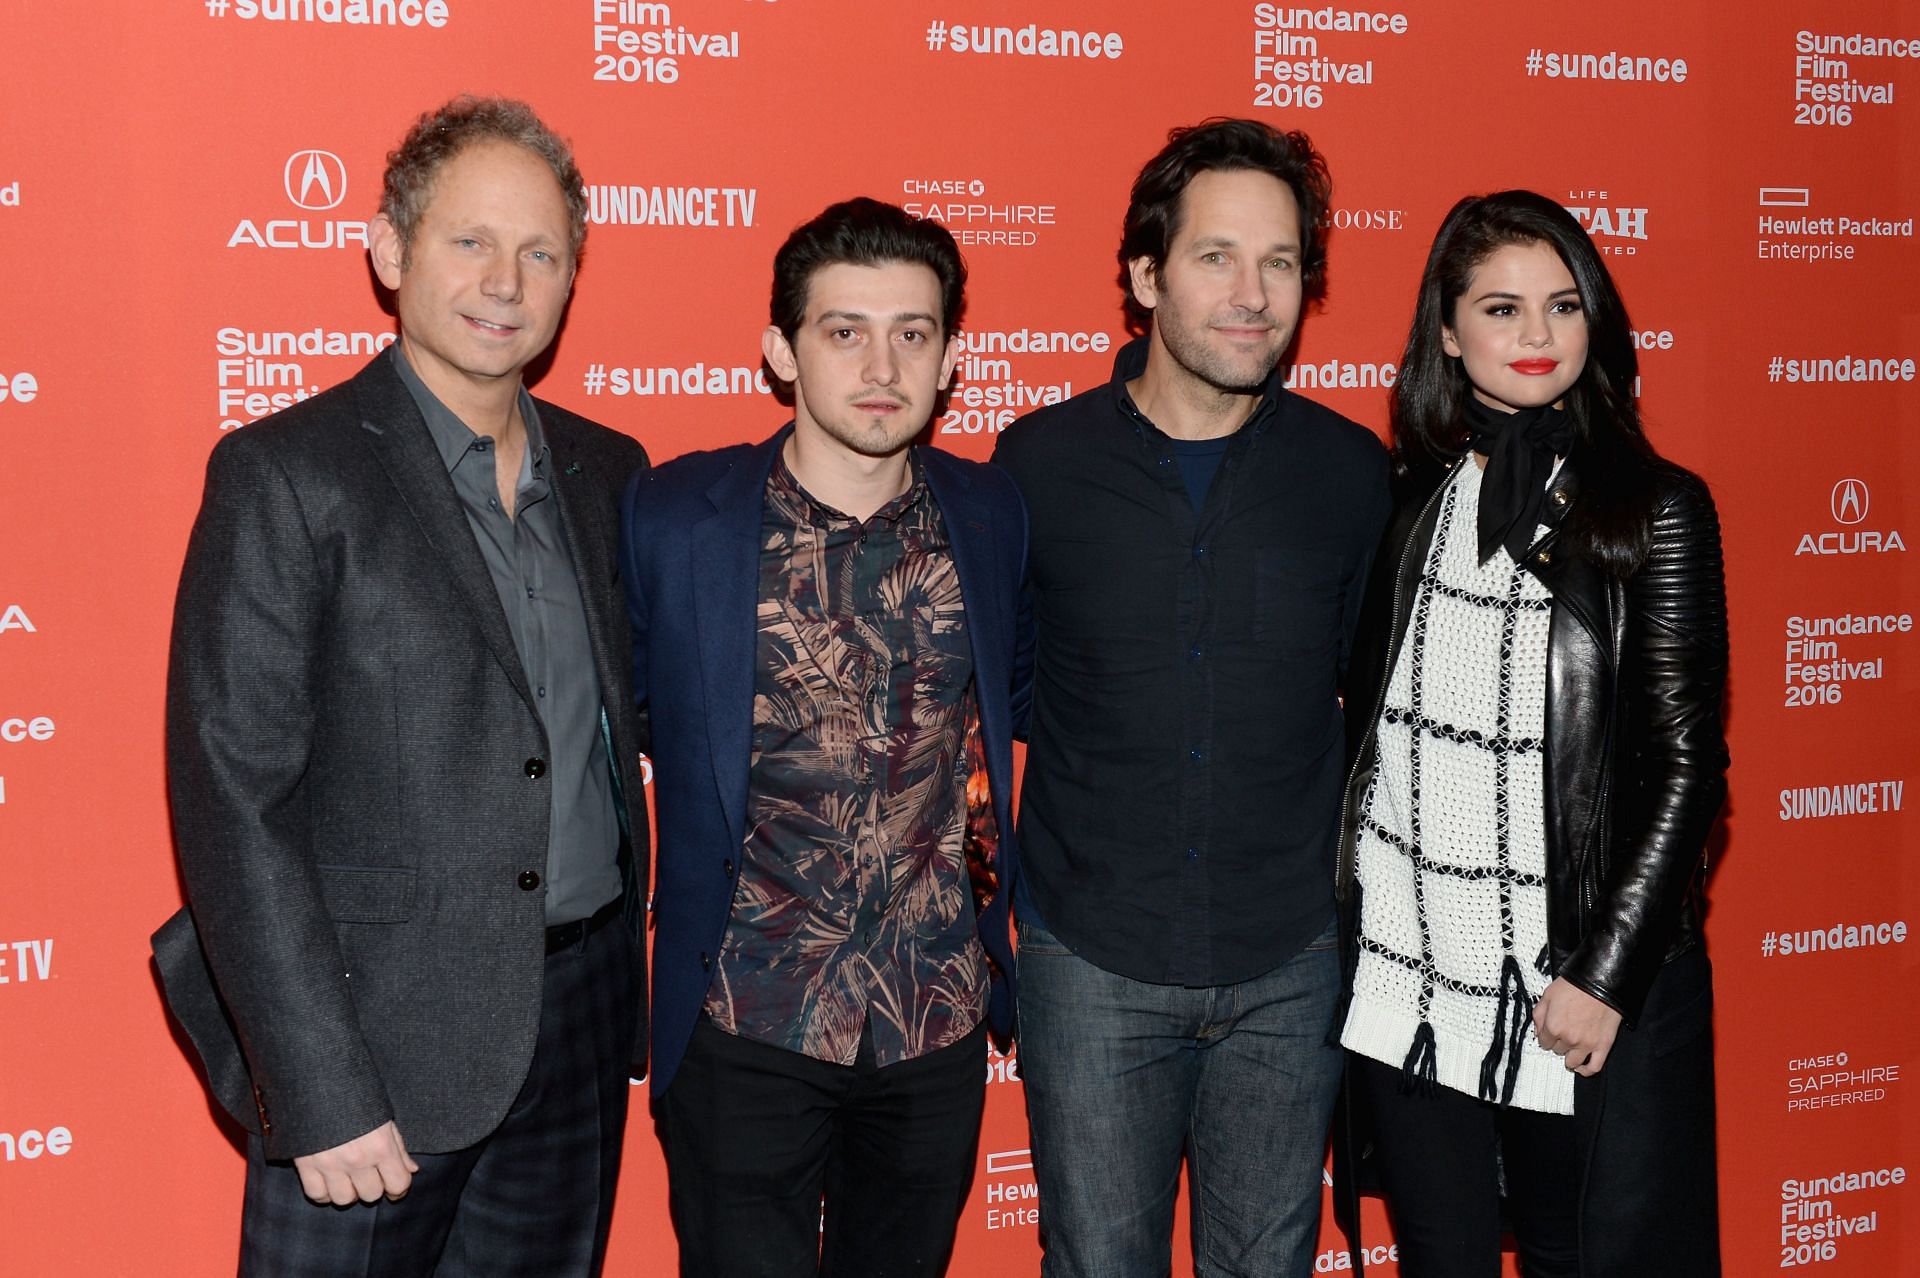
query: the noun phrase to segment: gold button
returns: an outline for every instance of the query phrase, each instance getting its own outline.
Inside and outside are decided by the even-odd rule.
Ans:
[[[1549,563],[1551,559],[1550,553],[1546,550],[1540,550],[1535,557],[1537,563],[1544,565]]]
[[[1559,506],[1565,506],[1569,500],[1568,494],[1562,489],[1555,489],[1551,495],[1553,502]]]

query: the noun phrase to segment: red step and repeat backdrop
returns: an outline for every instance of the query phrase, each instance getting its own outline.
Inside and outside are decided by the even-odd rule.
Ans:
[[[946,222],[961,239],[974,274],[960,384],[937,428],[937,444],[979,458],[1019,412],[1103,381],[1122,333],[1113,254],[1130,177],[1176,123],[1233,112],[1311,131],[1335,173],[1329,297],[1305,322],[1291,381],[1303,392],[1380,429],[1425,249],[1443,211],[1462,193],[1522,184],[1560,198],[1589,227],[1623,287],[1638,329],[1644,410],[1660,445],[1712,481],[1725,519],[1735,648],[1730,721],[1735,770],[1708,931],[1718,967],[1723,1220],[1730,1275],[1794,1268],[1890,1278],[1920,1271],[1920,1093],[1914,1093],[1920,906],[1904,787],[1917,768],[1914,540],[1920,540],[1920,303],[1920,3],[1887,0],[1520,6],[1483,0],[1379,0],[1383,7],[1135,0],[542,0],[62,0],[0,10],[0,458],[0,1273],[198,1275],[232,1272],[243,1163],[156,997],[145,937],[178,903],[163,797],[161,703],[170,600],[208,449],[228,430],[346,377],[392,336],[363,253],[385,153],[417,112],[463,90],[522,95],[574,140],[593,195],[588,257],[540,393],[641,438],[656,457],[766,434],[782,420],[757,359],[772,252],[788,228],[836,198],[870,193]],[[975,1193],[961,1224],[957,1275],[1034,1272],[1036,1204],[1016,1056],[995,1056]],[[659,1148],[644,1112],[634,1118],[610,1273],[672,1271]],[[1373,1271],[1395,1273],[1390,1235],[1373,1213]],[[1346,1268],[1329,1224],[1316,1269]]]

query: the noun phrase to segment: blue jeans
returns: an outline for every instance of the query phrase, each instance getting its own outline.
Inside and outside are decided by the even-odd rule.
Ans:
[[[1340,978],[1334,928],[1270,973],[1235,985],[1201,988],[1148,984],[1108,972],[1075,956],[1049,933],[1024,921],[1019,924],[1019,1061],[1029,1108],[1045,1278],[1157,1278],[1171,1271],[1172,1226],[1183,1154],[1190,1167],[1192,1244],[1198,1278],[1308,1278],[1315,1257],[1327,1130],[1342,1068],[1342,1052],[1329,1043]]]

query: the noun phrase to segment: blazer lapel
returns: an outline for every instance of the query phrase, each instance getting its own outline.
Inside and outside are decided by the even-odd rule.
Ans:
[[[385,361],[393,356],[381,355],[355,379],[354,387],[362,415],[361,424],[402,498],[431,545],[437,550],[458,596],[464,601],[482,636],[518,694],[538,713],[495,587],[448,474],[420,411],[398,376]]]
[[[783,430],[747,455],[706,492],[714,512],[694,525],[690,532],[691,583],[701,657],[699,667],[708,714],[707,725],[715,782],[734,848],[744,842],[752,739],[760,538],[765,486],[774,456],[789,432]]]
[[[982,689],[1007,689],[1011,684],[1009,628],[1012,623],[1001,607],[1002,592],[995,590],[997,527],[990,507],[974,496],[972,479],[942,452],[930,447],[919,450],[925,477],[943,517],[961,589],[974,668],[976,721],[969,725],[965,746],[972,770],[991,774],[987,739],[1004,740],[1011,727],[1002,720],[1007,696],[987,696]],[[1002,898],[1000,849],[1004,841],[993,802],[979,807],[968,798],[968,868],[976,917],[985,916],[989,905]]]
[[[633,819],[629,814],[626,776],[620,763],[624,748],[615,744],[615,726],[624,710],[615,701],[616,690],[625,684],[618,664],[631,659],[631,653],[614,647],[612,627],[616,576],[612,548],[617,542],[611,506],[587,496],[596,491],[612,491],[608,476],[598,474],[579,448],[572,421],[553,405],[535,401],[548,446],[552,492],[560,512],[562,530],[581,595],[592,658],[601,692],[600,729],[614,791],[616,815],[623,835],[631,844]],[[617,476],[622,485],[628,476]]]
[[[920,449],[924,475],[944,519],[961,587],[969,636],[979,636],[971,643],[976,683],[983,688],[1007,685],[1011,677],[1005,661],[1005,646],[994,640],[1006,623],[1001,615],[1000,595],[992,588],[996,531],[991,510],[973,496],[971,479],[934,447]]]

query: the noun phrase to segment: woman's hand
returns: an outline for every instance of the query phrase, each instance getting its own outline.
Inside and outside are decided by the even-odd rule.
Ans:
[[[1546,988],[1535,1007],[1533,1017],[1536,1034],[1542,1046],[1562,1056],[1568,1069],[1588,1077],[1598,1074],[1604,1065],[1621,1023],[1621,1014],[1600,1000],[1562,979],[1555,979]]]

